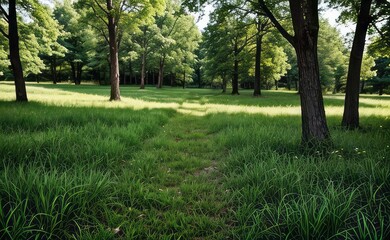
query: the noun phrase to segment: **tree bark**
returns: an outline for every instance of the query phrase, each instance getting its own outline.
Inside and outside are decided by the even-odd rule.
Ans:
[[[255,72],[254,91],[253,96],[261,96],[261,75],[260,77],[261,71],[261,61],[262,45],[262,41],[263,35],[260,34],[260,23],[258,23],[258,32],[256,38],[256,51],[255,68]]]
[[[343,117],[341,125],[349,129],[355,129],[359,127],[359,98],[360,76],[362,62],[365,44],[365,40],[367,31],[370,21],[370,11],[372,0],[362,0],[361,3],[354,38],[351,52],[349,61],[349,65],[347,79],[346,91]]]
[[[24,102],[28,101],[25,82],[23,75],[23,71],[21,62],[20,58],[19,45],[19,40],[17,20],[16,7],[16,0],[9,0],[9,13],[8,17],[9,25],[9,30],[8,34],[10,55],[9,56],[14,77],[16,97],[16,101]]]
[[[293,44],[297,55],[299,74],[299,83],[301,106],[302,130],[302,142],[304,145],[317,146],[329,140],[330,136],[326,120],[319,74],[319,68],[317,52],[318,34],[319,29],[318,14],[318,1],[302,1],[300,3],[290,0],[290,8],[291,10],[295,35]]]
[[[109,43],[110,53],[110,72],[111,92],[110,101],[119,101],[121,100],[120,96],[119,81],[119,69],[118,48],[118,44],[116,39],[117,37],[117,24],[115,19],[113,15],[112,16],[113,7],[112,0],[107,0],[107,7],[108,11],[107,15],[108,19]]]

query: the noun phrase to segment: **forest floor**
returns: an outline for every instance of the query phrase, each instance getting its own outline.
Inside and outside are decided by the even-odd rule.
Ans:
[[[361,97],[361,130],[346,131],[340,127],[343,99],[343,95],[324,95],[328,121],[334,145],[323,152],[310,152],[300,147],[299,95],[288,91],[264,91],[261,98],[253,98],[250,90],[242,90],[240,96],[233,96],[211,89],[148,88],[140,91],[137,87],[121,87],[122,102],[108,102],[109,87],[92,85],[76,86],[65,84],[28,84],[29,104],[14,103],[13,85],[0,83],[0,203],[0,239],[48,238],[53,239],[294,239],[387,239],[390,235],[390,96],[365,95]]]

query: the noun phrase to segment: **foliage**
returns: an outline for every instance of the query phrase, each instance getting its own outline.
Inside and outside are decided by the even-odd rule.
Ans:
[[[320,27],[318,49],[318,54],[320,71],[321,83],[325,91],[329,89],[335,89],[337,93],[344,84],[345,87],[345,83],[348,65],[347,51],[343,43],[341,36],[339,32],[336,28],[331,26],[328,21],[322,20],[320,23]]]

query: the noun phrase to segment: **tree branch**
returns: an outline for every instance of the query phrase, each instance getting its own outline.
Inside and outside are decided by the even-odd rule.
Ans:
[[[6,21],[8,22],[9,16],[3,7],[0,5],[0,11],[4,16]]]
[[[102,7],[97,0],[94,0],[95,4],[106,14],[108,15],[110,13]]]
[[[280,23],[275,17],[266,5],[264,1],[265,0],[258,0],[260,6],[266,15],[271,21],[278,30],[287,41],[294,46],[295,44],[294,37],[287,32]]]
[[[108,28],[108,24],[104,18],[97,13],[96,9],[92,6],[91,7],[96,16],[102,21],[103,21],[103,22]]]
[[[9,35],[1,28],[0,29],[0,33],[5,37],[8,39],[9,39]]]

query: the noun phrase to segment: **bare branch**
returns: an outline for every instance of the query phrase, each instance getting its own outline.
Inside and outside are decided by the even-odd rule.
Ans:
[[[295,44],[294,37],[288,33],[280,23],[275,17],[266,5],[264,1],[265,0],[258,0],[260,7],[262,8],[266,15],[271,21],[278,30],[287,41],[294,46]]]
[[[3,14],[5,19],[8,23],[9,16],[3,7],[0,5],[0,11],[2,14],[2,16]]]
[[[104,18],[97,13],[96,9],[92,6],[91,7],[97,17],[102,21],[103,21],[103,22],[108,28],[108,24]]]
[[[109,13],[107,10],[103,8],[97,0],[94,0],[95,4],[106,14],[108,15]]]
[[[9,39],[9,35],[1,28],[0,29],[0,33],[5,37],[8,39]]]

